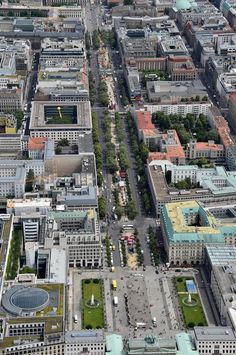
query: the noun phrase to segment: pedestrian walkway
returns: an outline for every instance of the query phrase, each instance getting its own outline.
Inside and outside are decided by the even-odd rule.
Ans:
[[[107,331],[112,332],[113,330],[113,321],[112,306],[112,302],[110,286],[110,280],[111,279],[107,278],[105,279],[104,280],[104,291],[105,301],[104,299],[105,304],[105,308],[106,312],[105,313],[106,315]]]
[[[164,296],[168,310],[168,314],[171,325],[171,328],[174,329],[178,326],[178,322],[176,316],[174,307],[170,291],[168,283],[168,279],[164,278],[162,280],[162,285],[164,293]]]

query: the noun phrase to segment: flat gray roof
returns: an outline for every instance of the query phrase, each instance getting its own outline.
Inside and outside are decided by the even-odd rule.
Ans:
[[[236,247],[233,245],[224,245],[220,244],[222,245],[207,245],[206,248],[207,254],[212,266],[224,266],[228,264],[236,261]]]
[[[91,110],[90,101],[70,102],[65,102],[41,101],[34,101],[32,104],[32,110],[30,120],[30,129],[32,130],[36,129],[45,130],[54,130],[54,129],[58,130],[77,129],[81,130],[82,129],[91,129],[92,127],[91,114]],[[76,118],[77,122],[70,124],[47,124],[45,121],[45,113],[44,108],[48,106],[49,107],[55,106],[56,107],[61,106],[65,107],[66,106],[75,106],[77,110],[77,116]]]
[[[218,326],[220,327],[212,326],[209,326],[205,327],[194,327],[194,331],[195,337],[197,341],[236,341],[235,333],[233,332],[232,328],[228,327],[224,327]]]
[[[84,330],[82,331],[67,331],[65,334],[65,343],[69,343],[88,342],[105,342],[104,334],[103,330]]]

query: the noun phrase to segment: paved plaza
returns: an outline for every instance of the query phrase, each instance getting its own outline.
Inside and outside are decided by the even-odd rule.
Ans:
[[[143,323],[146,327],[150,327],[152,325],[151,318],[150,310],[150,306],[147,294],[147,290],[145,282],[145,276],[142,274],[132,274],[127,281],[127,293],[126,298],[127,296],[128,313],[130,316],[130,326],[136,327],[138,323]]]
[[[147,266],[145,271],[140,267],[136,272],[128,268],[116,267],[114,273],[107,269],[100,271],[91,270],[80,272],[73,270],[71,274],[72,285],[68,287],[69,308],[68,310],[67,325],[68,329],[81,329],[81,280],[88,278],[98,278],[103,279],[104,289],[104,297],[106,328],[108,332],[118,332],[126,338],[130,336],[134,336],[138,337],[142,335],[152,334],[156,336],[160,336],[173,337],[180,329],[184,329],[184,325],[182,317],[173,287],[173,278],[177,276],[197,276],[191,270],[187,273],[180,273],[176,274],[173,270],[164,271],[160,270],[157,275],[153,266]],[[112,280],[117,280],[117,290],[112,290]],[[74,324],[73,317],[74,313],[78,315],[78,323]],[[137,323],[144,323],[146,327],[137,329]],[[118,305],[114,306],[114,296],[118,297]],[[154,316],[157,321],[156,327],[151,323]]]

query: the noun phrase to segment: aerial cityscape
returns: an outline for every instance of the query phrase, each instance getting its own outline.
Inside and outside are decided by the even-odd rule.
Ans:
[[[0,5],[0,355],[236,355],[236,0],[1,0]]]

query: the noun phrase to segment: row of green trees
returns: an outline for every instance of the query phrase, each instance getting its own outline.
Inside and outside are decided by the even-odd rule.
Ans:
[[[106,142],[106,164],[108,171],[112,174],[114,174],[118,169],[115,146],[112,142],[111,123],[111,118],[109,112],[105,112],[103,121],[104,127],[104,134]]]
[[[139,191],[142,191],[141,198],[142,196],[143,205],[144,209],[147,214],[151,213],[152,207],[151,195],[150,192],[147,178],[145,170],[146,161],[148,156],[149,150],[147,146],[143,143],[140,143],[138,139],[136,127],[133,121],[132,116],[130,112],[128,112],[127,115],[127,121],[129,132],[132,150],[136,160],[136,168],[138,176],[138,181]]]
[[[96,99],[96,89],[94,84],[94,80],[93,76],[91,72],[89,72],[89,93],[91,105],[93,105],[95,103]]]
[[[106,80],[100,80],[98,89],[99,101],[100,102],[102,106],[108,107],[109,103],[109,98],[107,85],[105,81]]]
[[[159,255],[157,243],[157,238],[154,230],[150,225],[148,230],[149,240],[149,246],[150,252],[153,257],[155,265],[156,266],[158,266],[159,262]]]
[[[99,131],[97,114],[94,111],[92,114],[92,135],[93,139],[94,151],[96,161],[97,177],[97,183],[99,187],[101,186],[103,182],[102,171],[102,151],[101,146],[99,140]]]
[[[110,267],[111,267],[111,255],[110,244],[110,240],[108,236],[106,236],[105,241],[106,250],[107,266]]]
[[[138,231],[139,230],[135,229],[135,234],[134,232],[135,238],[135,244],[137,256],[138,261],[139,265],[142,265],[144,263],[144,259],[143,250],[142,250],[140,241],[138,237]]]
[[[34,178],[35,180],[34,172],[31,168],[27,174],[26,178],[25,191],[26,192],[32,192],[33,190]]]
[[[22,238],[22,233],[21,229],[14,229],[11,242],[8,258],[7,262],[6,273],[6,277],[7,279],[14,280],[17,275],[19,267],[19,261],[21,252]]]
[[[104,196],[102,195],[103,196],[99,196],[98,201],[99,217],[100,219],[104,219],[106,216],[107,211],[106,206],[106,202]]]
[[[213,140],[217,143],[219,143],[219,137],[216,130],[210,128],[206,115],[201,114],[198,116],[189,113],[185,117],[181,115],[177,114],[172,114],[168,115],[162,112],[157,112],[152,114],[152,122],[162,130],[165,131],[169,129],[174,129],[176,130],[181,142],[181,144],[186,145],[190,141],[192,137],[196,138],[199,141],[204,141]]]
[[[115,131],[118,142],[121,143],[124,141],[124,132],[122,123],[121,118],[119,112],[116,112],[115,115]]]
[[[92,34],[92,40],[93,48],[94,50],[98,50],[100,47],[100,39],[99,32],[98,30],[94,30]]]

